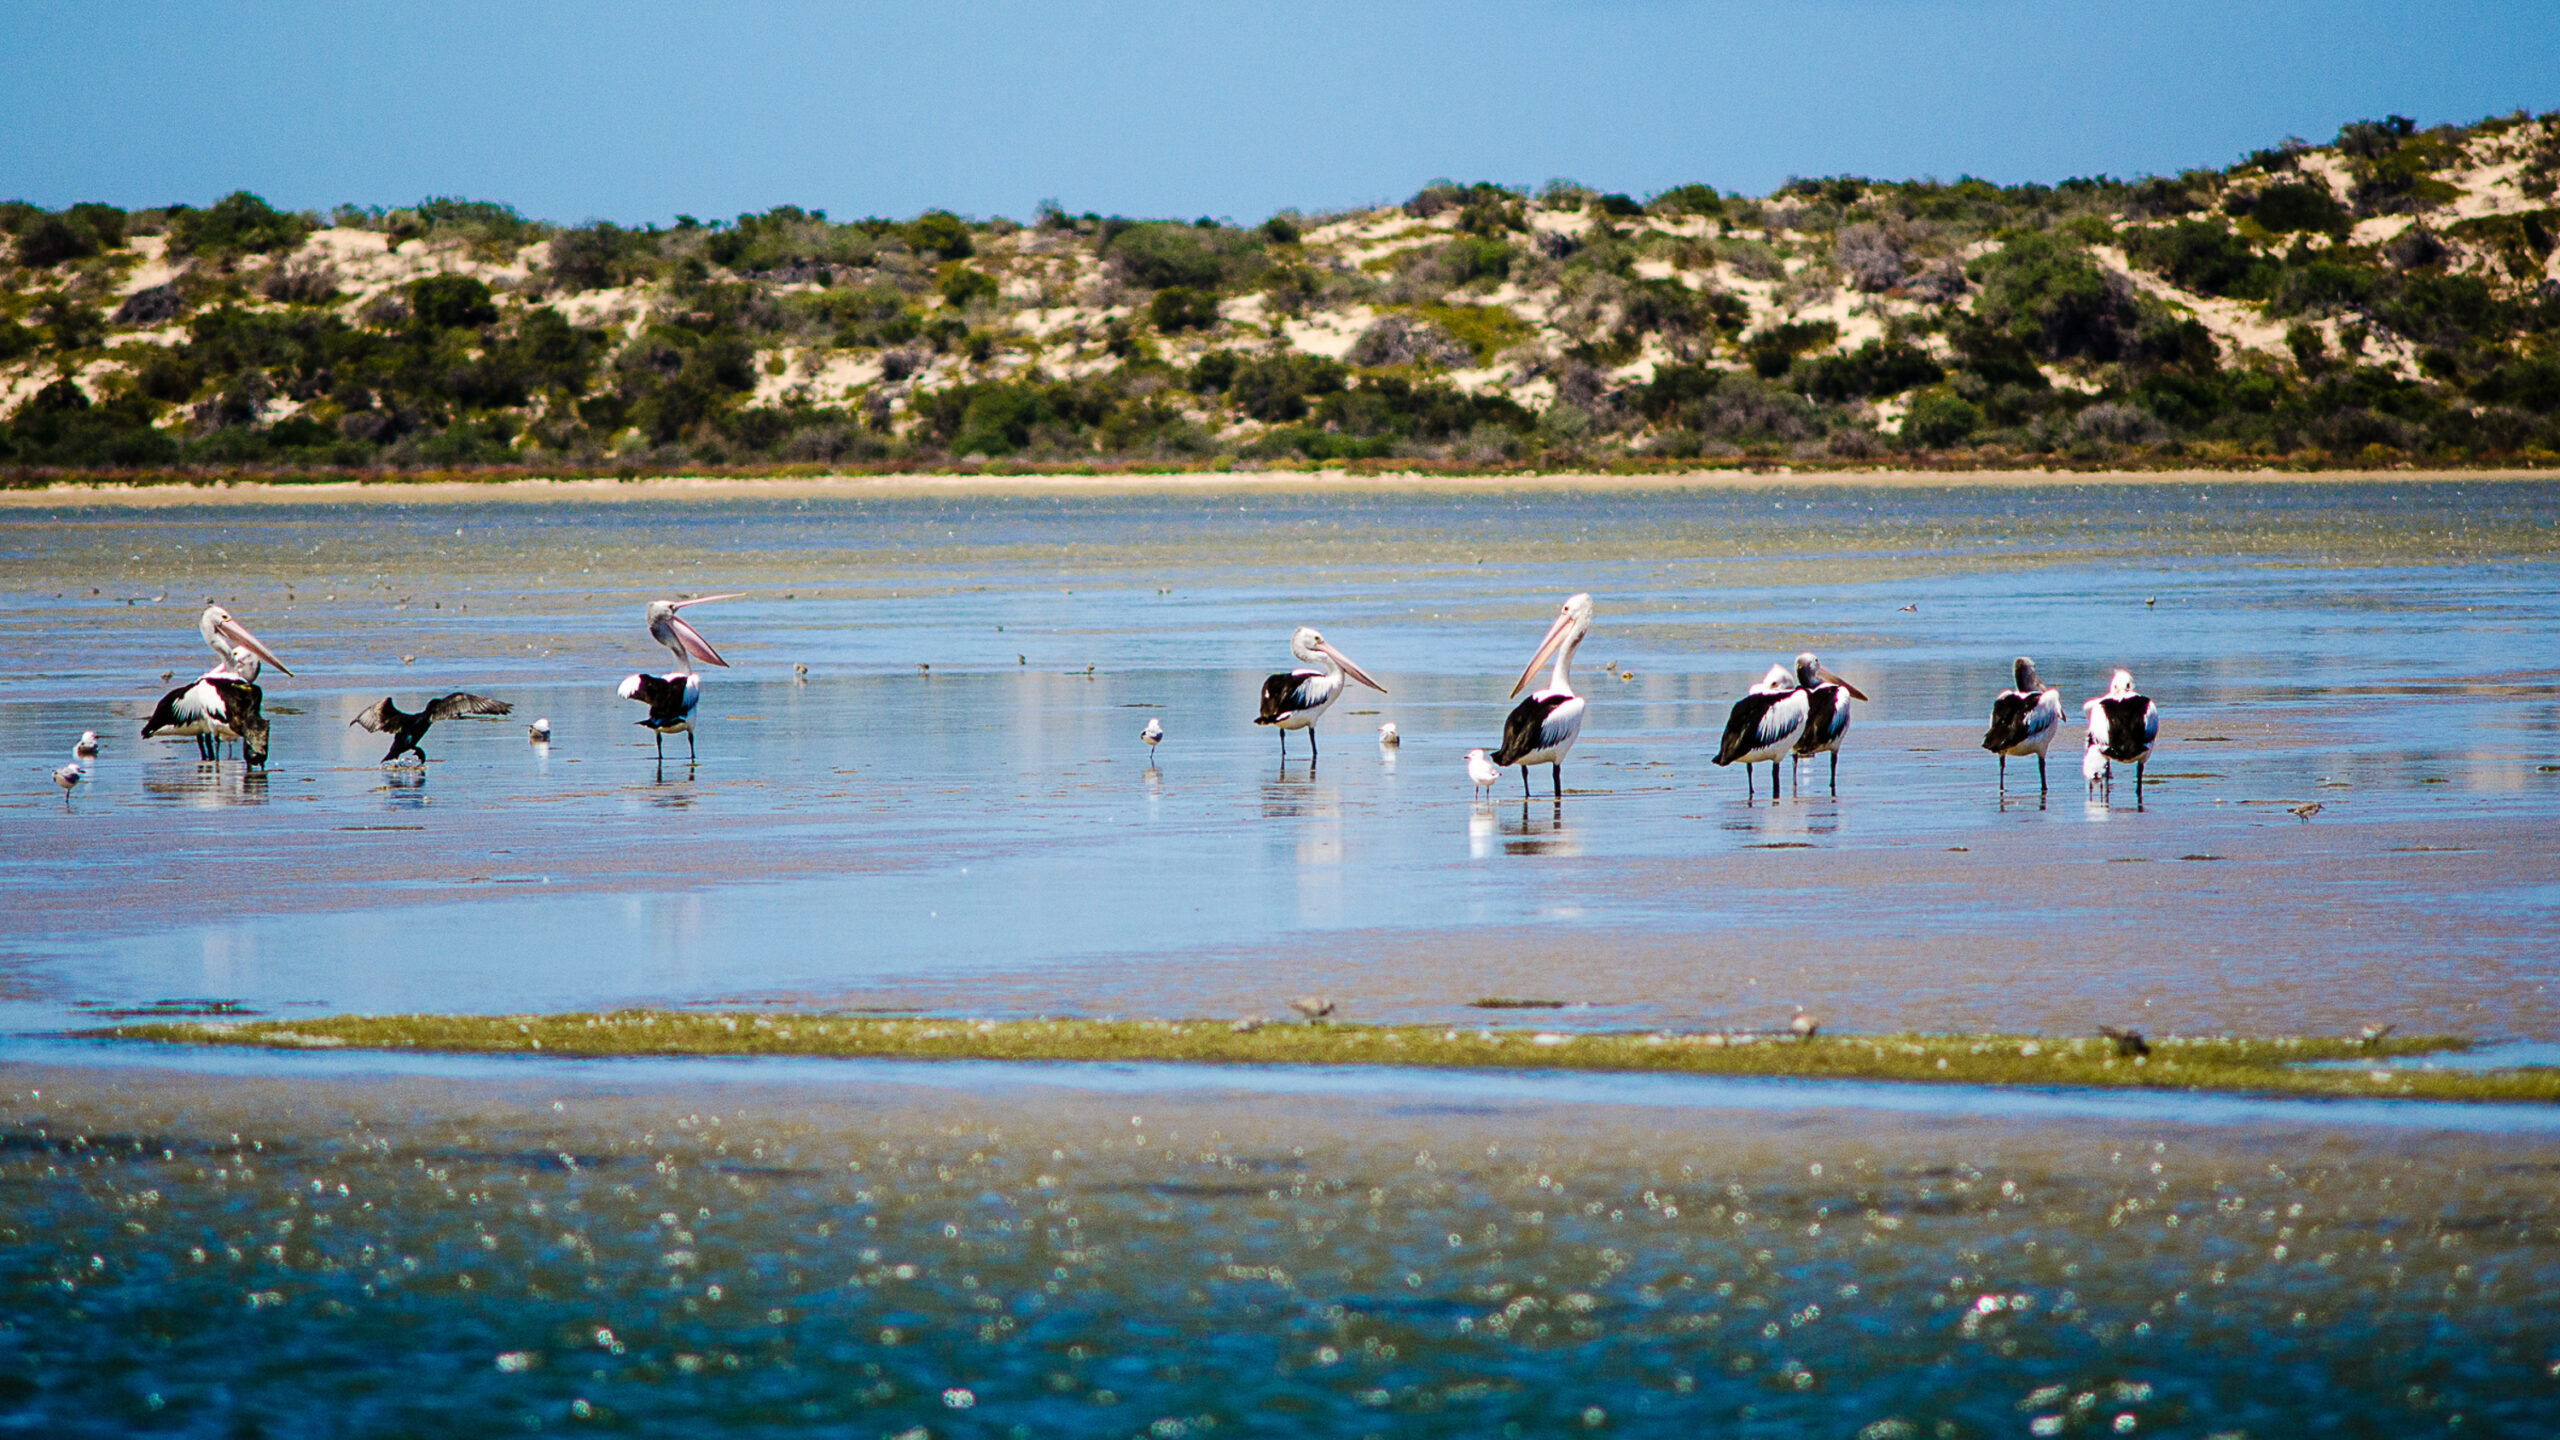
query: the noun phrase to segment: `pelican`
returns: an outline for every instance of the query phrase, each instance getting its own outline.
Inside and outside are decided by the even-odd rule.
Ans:
[[[1750,765],[1765,761],[1772,764],[1773,799],[1779,797],[1779,758],[1789,753],[1804,730],[1811,703],[1804,689],[1785,666],[1775,665],[1733,706],[1714,763],[1721,767],[1740,761],[1745,767],[1747,800],[1751,795]],[[1800,667],[1813,661],[1810,655],[1800,657]]]
[[[727,663],[700,633],[677,612],[688,606],[744,597],[739,592],[677,600],[654,600],[646,608],[647,628],[653,641],[669,649],[676,659],[675,675],[688,674],[694,662],[726,668]]]
[[[1378,731],[1378,743],[1383,747],[1392,749],[1400,746],[1401,742],[1400,734],[1395,722],[1389,721],[1381,724]]]
[[[94,730],[84,730],[75,745],[74,750],[75,759],[98,756],[100,750],[100,740]]]
[[[1466,772],[1480,800],[1499,781],[1500,769],[1493,763],[1483,748],[1468,750],[1465,758]]]
[[[1164,730],[1158,717],[1149,717],[1138,736],[1147,747],[1151,764],[1153,753],[1164,737]]]
[[[1561,798],[1561,763],[1576,743],[1587,706],[1570,685],[1569,668],[1572,657],[1590,629],[1594,609],[1590,594],[1582,593],[1566,598],[1542,641],[1510,692],[1516,696],[1551,654],[1555,663],[1547,685],[1533,692],[1507,715],[1501,744],[1489,758],[1496,767],[1521,767],[1525,797],[1530,793],[1528,768],[1541,763],[1550,765],[1552,793]]]
[[[238,651],[243,649],[288,676],[295,674],[267,645],[244,627],[221,605],[209,603],[200,617],[199,633],[221,662],[220,668],[233,666]]]
[[[1294,632],[1291,643],[1292,656],[1311,665],[1321,662],[1327,669],[1301,669],[1269,676],[1262,687],[1259,713],[1253,723],[1277,727],[1285,759],[1287,732],[1297,729],[1308,730],[1311,758],[1317,753],[1313,726],[1343,691],[1347,677],[1385,695],[1386,689],[1330,645],[1314,628],[1301,626]]]
[[[1808,698],[1808,715],[1791,754],[1798,766],[1804,758],[1825,753],[1830,755],[1830,787],[1836,796],[1838,749],[1851,720],[1850,701],[1867,701],[1866,694],[1820,665],[1813,653],[1803,653],[1796,660],[1796,680]],[[1800,768],[1797,775],[1798,791],[1801,796]]]
[[[647,704],[650,715],[638,723],[652,730],[657,739],[659,757],[663,759],[663,739],[667,733],[681,733],[687,736],[689,759],[695,754],[691,716],[700,698],[700,676],[688,672],[663,676],[641,673],[628,676],[618,689],[621,697]]]
[[[2136,774],[2136,799],[2140,800],[2145,760],[2155,747],[2160,721],[2155,703],[2135,689],[2133,678],[2127,670],[2114,670],[2107,693],[2083,703],[2090,745],[2101,751],[2110,762],[2133,764]]]
[[[2005,759],[2032,754],[2038,759],[2040,794],[2046,790],[2046,754],[2059,732],[2063,717],[2059,690],[2041,684],[2033,660],[2022,656],[2013,661],[2014,688],[2001,692],[1995,699],[1982,747],[1999,757],[2001,788],[2005,789]]]
[[[405,753],[416,755],[422,766],[428,760],[418,743],[434,723],[445,720],[500,717],[512,713],[512,704],[462,692],[453,692],[426,703],[420,712],[413,713],[400,710],[388,695],[349,722],[374,733],[393,735],[393,743],[381,763],[390,765]]]
[[[160,736],[191,737],[197,741],[200,760],[216,760],[221,739],[240,739],[246,766],[263,769],[268,751],[268,726],[262,712],[263,690],[255,683],[260,670],[258,659],[245,644],[235,648],[232,664],[211,669],[196,681],[165,693],[140,733],[144,740]]]

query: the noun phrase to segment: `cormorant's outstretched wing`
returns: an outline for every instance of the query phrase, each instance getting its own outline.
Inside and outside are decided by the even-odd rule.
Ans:
[[[511,713],[513,708],[510,703],[463,692],[454,692],[433,700],[425,709],[425,717],[430,723],[454,719],[487,718],[501,717]]]
[[[385,697],[353,719],[350,723],[374,733],[388,733],[397,727],[397,721],[394,717],[395,707],[392,697]]]

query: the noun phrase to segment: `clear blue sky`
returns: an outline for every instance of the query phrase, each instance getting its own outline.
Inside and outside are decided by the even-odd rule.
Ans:
[[[0,15],[0,197],[146,205],[252,188],[279,205],[402,204],[433,193],[503,200],[539,218],[647,221],[801,204],[841,217],[948,208],[1023,217],[1045,196],[1075,211],[1240,218],[1402,198],[1435,176],[1534,184],[1559,176],[1636,194],[1694,180],[1759,193],[1795,174],[1980,175],[2007,182],[2221,164],[2291,133],[2325,140],[2343,120],[2398,111],[2430,123],[2560,105],[2560,5],[2550,0],[1383,0],[1190,0],[956,0],[898,5],[762,0],[716,5],[644,0],[387,0],[324,4],[309,0],[8,0]]]

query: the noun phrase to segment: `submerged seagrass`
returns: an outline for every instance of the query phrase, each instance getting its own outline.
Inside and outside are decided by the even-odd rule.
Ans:
[[[1573,1070],[2281,1093],[2315,1096],[2524,1101],[2560,1101],[2560,1070],[2448,1071],[2395,1068],[2388,1061],[2470,1048],[2460,1037],[2346,1038],[2159,1038],[2144,1056],[2123,1055],[2112,1039],[1998,1035],[1825,1035],[1807,1040],[1754,1033],[1572,1032],[1418,1025],[1238,1024],[1212,1020],[850,1018],[798,1013],[623,1011],[601,1014],[344,1016],[291,1021],[167,1023],[121,1026],[86,1032],[90,1037],[287,1049],[336,1048],[572,1056],[769,1056],[1350,1065]],[[2310,1069],[2308,1063],[2371,1060],[2371,1067]]]

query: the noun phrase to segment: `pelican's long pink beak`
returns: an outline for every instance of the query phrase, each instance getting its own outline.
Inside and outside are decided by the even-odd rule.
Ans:
[[[1387,693],[1386,688],[1367,674],[1340,652],[1328,644],[1319,644],[1316,648],[1339,666],[1348,677],[1382,694]]]
[[[1866,701],[1870,698],[1854,685],[1825,668],[1818,666],[1816,671],[1818,678],[1827,683],[1839,686],[1855,699],[1862,702]]]
[[[669,616],[669,627],[690,658],[696,662],[726,668],[726,662],[700,633],[680,616]],[[723,595],[723,597],[703,597],[707,599],[738,598]]]
[[[231,645],[247,649],[264,663],[289,676],[295,674],[266,644],[233,620],[216,621],[214,628],[217,635]]]
[[[743,592],[694,597],[687,599],[668,602],[670,609],[681,609],[691,605],[736,599],[745,597]]]
[[[1529,683],[1538,670],[1549,661],[1554,653],[1564,642],[1572,623],[1571,613],[1560,613],[1512,689],[1511,694],[1516,697]]]

